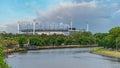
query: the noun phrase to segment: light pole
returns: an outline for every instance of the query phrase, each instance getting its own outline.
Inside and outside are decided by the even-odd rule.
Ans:
[[[89,24],[87,23],[86,31],[88,32],[89,30]]]
[[[70,22],[70,28],[72,32],[72,30],[73,26],[72,28],[73,23],[72,25],[72,18]]]
[[[118,45],[117,44],[118,40],[116,38],[116,53],[117,51]]]
[[[36,19],[34,19],[33,22],[33,36],[35,33],[35,29]]]
[[[20,32],[20,22],[18,20],[18,35]]]

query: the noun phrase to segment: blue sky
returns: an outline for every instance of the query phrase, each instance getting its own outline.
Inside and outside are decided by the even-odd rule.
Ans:
[[[64,23],[69,22],[69,21],[72,17],[73,22],[73,26],[79,29],[81,29],[85,28],[86,23],[89,23],[90,27],[90,31],[95,33],[96,32],[108,32],[108,30],[114,27],[119,26],[120,26],[119,20],[120,18],[120,0],[0,0],[0,29],[5,30],[3,31],[14,32],[17,30],[13,30],[16,28],[15,23],[18,21],[23,20],[27,20],[27,18],[34,19],[32,18],[37,18],[37,15],[36,11],[37,11],[40,17],[38,17],[38,18],[40,21],[46,23],[44,22],[50,23],[52,22],[57,23],[62,22]],[[4,26],[6,27],[3,27]]]
[[[47,10],[49,6],[51,6],[61,2],[67,2],[70,0],[64,0],[66,1],[62,0],[0,0],[0,21],[1,23],[5,23],[5,21],[9,20],[22,18],[26,16],[35,16],[35,14],[36,14],[34,10],[36,9],[34,8],[38,8],[42,10]]]
[[[36,8],[40,8],[42,10],[47,10],[49,6],[53,5],[54,3],[54,5],[60,2],[60,0],[0,0],[0,24],[7,23],[7,21],[16,20],[14,19],[19,19],[23,18],[27,16],[32,16],[32,17],[36,15],[35,11],[33,10]],[[67,1],[61,0],[65,2]]]

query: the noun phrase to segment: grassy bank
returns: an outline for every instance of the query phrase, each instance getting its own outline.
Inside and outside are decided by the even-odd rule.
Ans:
[[[36,48],[39,49],[56,49],[69,48],[79,48],[92,47],[97,47],[97,45],[65,45],[61,46],[40,46]]]
[[[80,48],[93,47],[97,47],[97,45],[65,45],[61,46],[38,46],[38,47],[34,49],[30,49],[32,50],[36,50],[47,49],[56,49],[69,48]],[[8,49],[4,50],[4,53],[11,53],[20,52],[31,50],[25,48],[15,48],[11,49]]]
[[[11,49],[8,49],[4,50],[4,53],[7,54],[11,53],[20,52],[26,51],[26,49],[24,48],[15,48]]]
[[[92,53],[101,55],[109,57],[120,58],[120,52],[112,51],[104,49],[98,49],[90,51]]]

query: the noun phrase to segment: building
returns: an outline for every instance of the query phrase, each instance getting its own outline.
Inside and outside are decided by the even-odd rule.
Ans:
[[[87,26],[87,30],[83,29],[85,30],[76,30],[76,28],[73,28],[72,24],[72,20],[70,23],[70,24],[56,23],[49,23],[51,24],[47,23],[44,23],[36,22],[36,20],[31,21],[33,22],[23,21],[20,22],[19,20],[18,25],[18,34],[39,34],[39,35],[43,34],[50,35],[55,34],[59,34],[68,35],[77,31],[88,31],[88,23]]]

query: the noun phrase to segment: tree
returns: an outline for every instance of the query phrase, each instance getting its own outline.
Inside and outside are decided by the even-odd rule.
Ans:
[[[118,48],[120,47],[120,27],[116,27],[111,29],[110,29],[108,34],[104,35],[105,34],[101,35],[103,34],[96,34],[95,37],[99,39],[99,43],[97,43],[101,46],[105,47],[106,48],[110,48],[115,49],[116,47],[116,43]]]
[[[116,38],[116,44],[117,48],[120,48],[120,36]]]
[[[72,39],[70,39],[74,41],[72,42],[75,44],[83,45],[94,44],[95,43],[94,40],[95,40],[91,32],[76,32],[71,35]]]
[[[99,45],[104,47],[107,48],[115,48],[115,41],[112,37],[112,35],[109,35],[107,36],[102,40],[99,42]]]
[[[30,40],[30,45],[33,45],[40,46],[44,45],[43,40],[42,38],[38,37],[32,37],[28,40]]]
[[[58,45],[60,45],[64,43],[64,39],[63,36],[58,36],[55,40],[55,44]]]
[[[12,40],[6,39],[8,40],[2,40],[1,44],[2,43],[6,48],[13,48],[18,44],[17,41],[13,40]]]
[[[64,43],[67,45],[72,45],[74,41],[72,37],[66,37]]]
[[[5,62],[4,58],[3,54],[4,56],[3,51],[3,49],[1,43],[0,46],[0,68],[10,68],[6,62]]]
[[[107,33],[96,33],[95,32],[94,37],[96,44],[97,44],[101,43],[101,39],[102,40],[109,34]]]
[[[116,28],[111,28],[113,29],[109,30],[109,34],[113,36],[113,39],[115,39],[120,36],[120,27],[114,27]]]
[[[22,36],[18,37],[18,42],[20,47],[24,47],[24,44],[28,43],[28,41],[26,37]]]

